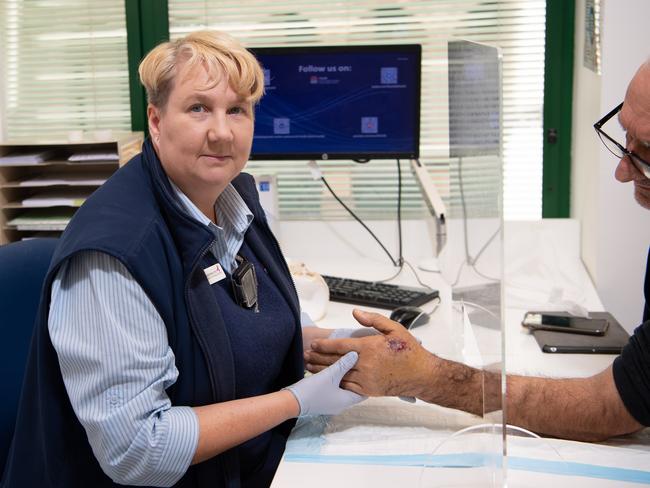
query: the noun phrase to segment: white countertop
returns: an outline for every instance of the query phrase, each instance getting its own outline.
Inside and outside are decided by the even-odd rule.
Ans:
[[[492,477],[506,471],[490,469],[489,464],[500,448],[500,432],[476,433],[476,426],[488,422],[500,423],[500,412],[483,418],[421,402],[410,404],[394,398],[372,398],[338,416],[302,422],[294,431],[272,486],[276,488],[308,485],[312,488],[338,486],[364,487],[427,486],[490,486]],[[503,271],[490,269],[491,275],[504,274],[506,288],[504,321],[505,355],[501,355],[501,331],[476,324],[464,324],[458,306],[452,306],[450,287],[439,274],[418,272],[424,282],[440,290],[442,302],[428,323],[413,332],[429,350],[442,356],[472,364],[492,364],[505,358],[506,372],[562,377],[591,375],[607,367],[616,356],[583,354],[548,354],[541,352],[534,338],[519,324],[526,310],[543,308],[550,296],[596,311],[602,310],[602,305],[579,258],[579,230],[577,222],[568,220],[536,223],[514,223],[506,225]],[[599,445],[557,440],[508,437],[510,468],[507,472],[510,486],[573,486],[644,486],[650,484],[650,435],[645,433]],[[282,228],[282,236],[290,240],[291,258],[303,262],[313,271],[325,274],[378,281],[392,275],[393,269],[383,257],[361,255],[360,246],[346,254],[339,249],[332,250],[317,235],[318,223],[310,223],[308,249],[303,255],[296,241],[305,228],[290,224]],[[350,312],[354,306],[330,302],[325,316],[317,322],[319,326],[332,328],[356,326]],[[410,271],[405,270],[392,283],[417,285]],[[422,469],[424,458],[439,464],[434,468]],[[455,463],[465,463],[463,469],[446,467],[450,459]],[[467,427],[474,427],[475,433],[453,435]],[[482,271],[486,274],[490,263],[482,263]],[[333,232],[331,223],[326,225],[324,233]],[[431,303],[421,307],[427,311],[434,309]],[[387,315],[389,311],[374,309]]]

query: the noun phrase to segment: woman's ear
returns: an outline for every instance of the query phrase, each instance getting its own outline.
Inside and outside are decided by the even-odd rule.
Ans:
[[[160,138],[160,129],[161,113],[160,109],[151,104],[148,104],[147,109],[148,126],[150,135],[154,142],[158,142]]]

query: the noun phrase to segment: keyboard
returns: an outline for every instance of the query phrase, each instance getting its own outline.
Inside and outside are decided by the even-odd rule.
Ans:
[[[403,306],[419,306],[439,296],[438,290],[405,286],[322,275],[329,288],[330,300],[358,305],[387,309],[391,310]]]

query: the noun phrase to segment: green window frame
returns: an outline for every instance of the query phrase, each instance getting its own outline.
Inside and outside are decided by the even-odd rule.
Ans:
[[[148,132],[147,115],[146,109],[147,105],[145,90],[139,82],[138,67],[141,60],[151,49],[161,42],[169,40],[168,0],[125,0],[125,5],[129,75],[129,82],[131,105],[131,126],[133,131],[141,131]]]
[[[547,0],[544,96],[544,120],[542,212],[542,218],[568,218],[570,213],[571,161],[572,108],[574,48],[575,0]]]

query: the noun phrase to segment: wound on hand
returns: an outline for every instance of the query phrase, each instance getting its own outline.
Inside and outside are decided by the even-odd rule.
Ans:
[[[388,346],[391,351],[402,351],[408,349],[406,342],[396,339],[389,339],[388,342]]]

